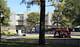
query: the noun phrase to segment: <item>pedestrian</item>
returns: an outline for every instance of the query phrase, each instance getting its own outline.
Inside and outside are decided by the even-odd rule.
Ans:
[[[16,30],[17,35],[18,34],[18,30]]]

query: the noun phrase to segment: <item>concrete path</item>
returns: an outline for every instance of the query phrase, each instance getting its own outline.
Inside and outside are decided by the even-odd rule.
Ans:
[[[20,35],[16,35],[14,36],[1,36],[1,39],[11,39],[19,37],[25,37],[21,35],[19,36]],[[39,36],[39,34],[26,34],[26,36]],[[53,36],[53,34],[44,34],[47,36]]]
[[[1,36],[1,39],[11,39],[19,37],[24,37],[22,36]]]

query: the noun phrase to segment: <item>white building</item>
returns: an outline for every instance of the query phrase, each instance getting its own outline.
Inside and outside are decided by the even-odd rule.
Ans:
[[[53,12],[49,12],[47,17],[46,15],[45,18],[45,25],[49,27],[48,28],[52,27],[53,22],[50,20],[52,20]]]
[[[16,16],[17,16],[15,12],[11,13],[10,14],[10,25],[12,26],[16,26]]]
[[[10,18],[10,24],[12,29],[12,25],[16,30],[25,30],[26,31],[27,30],[27,26],[25,25],[27,25],[27,21],[25,20],[29,17],[27,15],[29,14],[26,12],[23,13],[25,14],[17,14],[14,12],[12,12]],[[53,13],[51,12],[49,12],[47,17],[46,15],[45,18],[45,25],[47,25],[49,27],[53,26],[52,25],[52,21],[51,21]]]
[[[50,12],[48,14],[48,25],[51,25],[52,27],[52,22],[51,22],[53,14],[54,13]]]
[[[13,30],[12,25],[15,29],[16,28],[20,26],[22,27],[22,26],[26,25],[26,18],[28,18],[27,13],[28,12],[24,12],[24,14],[16,14],[16,12],[12,12],[10,15],[10,25]]]

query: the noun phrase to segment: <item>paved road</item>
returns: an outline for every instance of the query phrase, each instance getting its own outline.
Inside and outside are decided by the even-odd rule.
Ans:
[[[25,37],[21,35],[19,36],[20,35],[16,35],[14,36],[2,36],[1,39],[11,39],[19,37]],[[80,35],[71,35],[72,38],[79,38],[80,40]],[[39,34],[26,34],[26,36],[39,36]],[[44,34],[47,36],[53,36],[53,34]],[[50,39],[52,39],[51,37]]]

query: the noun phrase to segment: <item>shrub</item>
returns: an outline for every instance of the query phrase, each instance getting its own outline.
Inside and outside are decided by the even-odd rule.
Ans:
[[[5,36],[16,35],[16,33],[6,30],[7,31],[1,31],[1,36]]]

